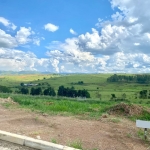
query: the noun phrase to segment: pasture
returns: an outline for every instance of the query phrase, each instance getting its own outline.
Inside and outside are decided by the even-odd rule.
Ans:
[[[140,105],[146,107],[150,107],[150,99],[141,99],[137,97],[137,96],[141,90],[150,90],[150,84],[126,83],[128,82],[122,83],[118,82],[113,83],[107,82],[107,78],[113,74],[76,74],[56,75],[52,74],[48,75],[40,74],[35,74],[33,75],[8,75],[0,77],[1,84],[9,87],[12,89],[13,93],[0,93],[0,97],[11,97],[23,107],[27,107],[33,110],[38,110],[41,112],[60,114],[84,115],[87,117],[92,115],[95,119],[103,113],[107,112],[110,107],[115,105],[123,101],[123,102],[131,104],[132,103]],[[58,87],[62,85],[65,87],[71,87],[73,86],[76,90],[80,90],[85,89],[90,92],[91,98],[89,99],[83,100],[79,98],[75,98],[59,97],[60,96],[53,97],[41,95],[37,96],[32,96],[28,94],[26,95],[18,94],[14,94],[15,92],[14,91],[21,87],[20,83],[31,83],[36,84],[43,89],[49,86],[53,87],[57,94]],[[112,94],[115,94],[117,101],[111,100]],[[125,94],[125,98],[123,98],[123,94]],[[82,84],[79,83],[82,81]],[[32,87],[28,87],[29,89]]]
[[[3,85],[11,88],[13,92],[14,91],[18,89],[16,88],[20,88],[20,83],[28,83],[39,84],[40,87],[44,89],[45,88],[49,85],[54,88],[54,89],[57,93],[58,87],[62,85],[65,87],[69,87],[69,88],[73,87],[77,90],[81,90],[85,89],[88,90],[91,96],[91,99],[96,99],[96,100],[100,99],[100,94],[101,96],[101,100],[110,100],[111,96],[111,94],[115,94],[117,97],[121,98],[124,93],[126,94],[126,98],[130,100],[134,100],[139,91],[144,90],[150,90],[150,84],[126,83],[128,82],[120,83],[121,82],[116,83],[113,83],[107,82],[107,78],[111,76],[113,74],[68,74],[64,75],[50,74],[35,74],[33,75],[10,75],[0,76],[0,85]],[[79,81],[83,81],[83,84],[78,84]]]

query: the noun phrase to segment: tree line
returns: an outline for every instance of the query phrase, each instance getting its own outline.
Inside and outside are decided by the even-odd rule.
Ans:
[[[85,90],[75,90],[74,87],[68,88],[69,87],[65,88],[64,86],[59,86],[58,93],[57,95],[59,96],[74,97],[83,97],[90,98],[90,94],[87,90],[83,89]]]
[[[119,75],[115,74],[111,76],[112,77],[107,78],[107,82],[128,82],[143,83],[149,83],[150,81],[150,75],[146,74],[140,75],[141,74],[135,75],[129,75],[131,76],[123,75]]]
[[[58,95],[57,96],[73,97],[83,97],[90,98],[90,94],[87,90],[83,89],[85,90],[75,90],[74,87],[68,88],[70,87],[65,88],[62,84],[62,86],[59,86],[59,88],[57,92],[57,93],[55,92],[54,88],[50,87],[47,88],[43,90],[42,89],[41,87],[36,87],[38,88],[32,87],[30,91],[28,88],[24,87],[20,88],[20,89],[19,93],[23,94],[38,95],[45,95],[52,96],[56,96],[56,94]]]
[[[32,87],[30,91],[28,88],[24,87],[22,87],[19,92],[19,93],[23,94],[38,95],[45,95],[52,96],[56,96],[56,93],[54,89],[55,88],[49,87],[43,90],[42,89],[41,87],[36,87],[38,88]]]

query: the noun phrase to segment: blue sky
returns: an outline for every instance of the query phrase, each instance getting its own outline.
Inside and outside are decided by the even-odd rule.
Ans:
[[[0,0],[0,70],[15,71],[47,71],[55,73],[60,73],[64,72],[73,73],[79,72],[84,73],[105,73],[109,72],[144,73],[150,71],[150,25],[149,27],[150,19],[150,9],[149,11],[150,2],[146,0],[143,2],[140,0],[133,1],[133,0],[85,0],[34,0],[30,1],[26,0],[16,0],[12,1],[8,0]]]

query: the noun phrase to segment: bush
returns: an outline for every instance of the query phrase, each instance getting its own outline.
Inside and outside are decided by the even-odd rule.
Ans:
[[[51,87],[48,88],[43,91],[44,96],[45,95],[54,96],[56,96],[55,90]]]
[[[42,87],[34,88],[32,86],[30,94],[33,95],[41,95],[42,93],[42,89],[40,88]]]
[[[5,86],[1,86],[0,84],[0,92],[5,93],[11,93],[12,91],[7,87]]]
[[[21,88],[20,92],[23,94],[28,94],[29,92],[30,91],[26,88]]]

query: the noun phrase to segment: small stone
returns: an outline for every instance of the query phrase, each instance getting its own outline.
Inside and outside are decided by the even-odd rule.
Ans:
[[[106,115],[102,115],[102,118],[108,118],[108,116]]]
[[[45,113],[41,114],[44,116],[48,116],[49,115]]]

